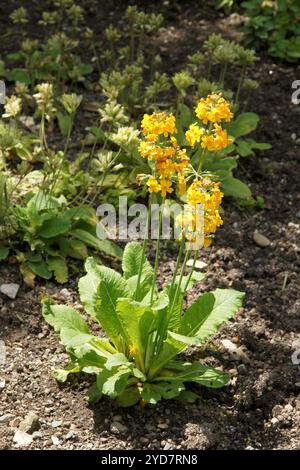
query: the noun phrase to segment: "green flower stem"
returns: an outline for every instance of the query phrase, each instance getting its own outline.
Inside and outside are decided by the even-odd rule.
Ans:
[[[190,272],[186,283],[183,290],[184,294],[185,294],[186,291],[191,280],[195,267],[195,265],[199,255],[199,250],[196,250],[195,253],[192,267]]]
[[[198,175],[202,170],[203,165],[205,156],[205,150],[206,149],[202,148],[202,151],[200,156],[199,163],[197,171]]]
[[[246,68],[246,66],[243,66],[241,73],[240,79],[239,81],[237,90],[235,100],[235,104],[238,104],[240,93],[244,80],[245,76]]]
[[[172,293],[176,279],[177,274],[182,256],[183,250],[184,248],[185,238],[183,235],[182,238],[179,251],[178,254],[175,268],[172,279],[170,287],[170,294]]]
[[[137,283],[136,289],[134,297],[134,300],[137,300],[137,295],[139,290],[142,273],[144,263],[145,259],[146,250],[148,239],[148,235],[151,219],[151,215],[152,197],[152,193],[150,196],[149,203],[147,219],[146,231],[143,243],[142,254],[141,260],[139,268]]]
[[[190,256],[191,250],[187,250],[185,256],[182,267],[179,279],[176,290],[172,306],[170,312],[169,316],[171,317],[177,302],[179,295],[183,277],[186,269],[186,265],[188,260]]]
[[[150,299],[151,305],[153,302],[154,292],[156,284],[157,275],[158,269],[158,264],[160,252],[161,231],[162,225],[162,212],[164,207],[165,199],[166,198],[163,198],[162,203],[162,210],[160,210],[159,215],[159,221],[158,234],[156,246],[156,252],[154,268],[154,274],[152,286],[151,291],[151,301]]]

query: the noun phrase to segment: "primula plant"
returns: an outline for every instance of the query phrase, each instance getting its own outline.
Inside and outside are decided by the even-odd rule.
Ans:
[[[83,317],[74,309],[64,305],[52,305],[49,298],[43,301],[43,314],[46,321],[59,333],[61,341],[70,355],[71,361],[65,370],[55,370],[56,379],[64,383],[70,374],[82,372],[96,376],[96,381],[89,391],[89,400],[95,402],[105,395],[117,401],[120,406],[155,404],[161,399],[182,399],[193,401],[198,398],[197,389],[191,390],[189,383],[214,388],[223,387],[229,380],[228,374],[203,363],[192,363],[186,360],[182,352],[191,345],[202,346],[207,342],[226,320],[230,319],[241,305],[244,293],[230,289],[217,289],[202,296],[185,310],[184,303],[186,292],[202,277],[194,270],[201,248],[211,245],[213,235],[222,223],[219,210],[223,195],[219,183],[210,179],[200,168],[197,172],[191,165],[186,150],[180,148],[175,136],[177,132],[174,115],[165,113],[154,114],[143,117],[142,127],[144,138],[140,145],[141,154],[150,160],[152,175],[141,175],[140,179],[147,184],[150,194],[150,201],[143,245],[136,242],[128,243],[124,251],[122,266],[122,274],[100,265],[91,257],[85,264],[87,274],[80,279],[78,288],[81,300],[88,315],[101,326],[108,338],[94,335]],[[175,190],[186,199],[185,212],[177,217],[175,222],[179,229],[178,239],[179,245],[178,257],[171,281],[161,291],[157,286],[158,268],[162,230],[162,221],[166,198]],[[154,268],[146,258],[146,252],[151,216],[151,204],[155,199],[163,203],[160,211]],[[222,118],[231,116],[228,104],[222,101]],[[194,251],[194,260],[191,270],[187,273],[187,262]],[[202,215],[202,227],[198,227],[197,220],[200,211]],[[223,135],[221,144],[225,147],[225,139]],[[219,113],[221,105],[221,97],[219,97]]]

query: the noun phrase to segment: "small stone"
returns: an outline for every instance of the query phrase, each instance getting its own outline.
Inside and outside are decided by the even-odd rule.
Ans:
[[[65,435],[65,439],[68,440],[73,440],[77,439],[77,435],[74,431],[70,431]]]
[[[237,368],[238,375],[239,374],[244,375],[247,373],[247,369],[245,365],[246,364],[239,364]]]
[[[158,428],[164,430],[164,429],[168,429],[168,427],[169,427],[167,423],[159,423],[157,426]]]
[[[10,414],[5,414],[1,416],[0,417],[0,425],[2,424],[9,423],[14,417],[14,415]]]
[[[53,420],[51,424],[52,428],[56,428],[61,426],[62,422],[61,420]]]
[[[299,388],[300,386],[300,382],[296,382],[295,385],[295,386]]]
[[[112,418],[113,421],[116,422],[122,422],[122,416],[120,415],[114,415]]]
[[[39,419],[37,415],[34,412],[30,411],[25,417],[23,421],[19,424],[19,430],[25,433],[31,434],[35,431],[39,430],[40,426]]]
[[[277,424],[279,420],[275,417],[274,416],[271,420],[271,424],[274,425],[276,425]]]
[[[43,435],[41,432],[37,431],[34,431],[36,432],[33,432],[32,436],[34,440],[40,439],[44,436]]]
[[[285,411],[289,413],[292,412],[294,411],[292,410],[294,410],[292,405],[291,404],[287,404],[284,408]]]
[[[208,264],[200,260],[196,260],[194,268],[197,269],[201,270],[206,268]],[[191,259],[187,261],[187,265],[188,267],[192,267],[194,263],[194,261],[195,260]]]
[[[0,292],[5,295],[14,300],[16,297],[18,293],[20,286],[19,284],[11,283],[7,284],[2,284],[0,287]]]
[[[292,140],[294,140],[295,141],[297,137],[296,133],[292,133],[291,136]]]
[[[235,354],[237,359],[242,361],[242,362],[247,364],[250,363],[250,359],[244,347],[241,346],[236,350]]]
[[[3,364],[5,364],[6,360],[6,349],[5,342],[2,340],[0,340],[0,365]]]
[[[60,441],[58,437],[56,436],[51,436],[51,438],[53,445],[57,446],[60,445]]]
[[[30,435],[26,433],[19,430],[17,430],[13,438],[13,441],[21,447],[28,447],[33,441],[33,437]]]
[[[268,238],[257,231],[256,230],[253,234],[253,239],[256,244],[260,247],[264,248],[269,246],[271,243],[269,239]]]
[[[113,434],[117,434],[124,433],[127,431],[127,427],[119,422],[118,423],[117,421],[110,425],[110,430]]]
[[[236,352],[237,348],[236,344],[234,344],[231,340],[227,339],[222,339],[221,342],[223,346],[227,351],[232,352],[230,353]]]
[[[5,388],[6,381],[4,380],[6,379],[1,379],[0,377],[0,390]]]
[[[167,442],[164,447],[163,450],[172,450],[173,449],[173,445]]]
[[[282,414],[282,411],[283,409],[281,405],[275,405],[272,410],[272,413],[273,417],[276,417]]]

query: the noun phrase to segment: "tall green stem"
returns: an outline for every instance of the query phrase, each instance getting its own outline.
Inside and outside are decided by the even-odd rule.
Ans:
[[[185,256],[182,267],[179,279],[176,290],[174,298],[170,312],[169,316],[171,317],[175,307],[177,303],[180,292],[182,281],[186,269],[186,265],[188,260],[190,256],[190,250],[187,250]]]
[[[156,283],[158,268],[158,264],[160,252],[161,231],[162,225],[162,214],[164,206],[165,200],[165,198],[163,198],[162,203],[162,209],[160,209],[159,214],[159,220],[158,235],[156,245],[156,252],[154,268],[154,273],[152,286],[151,293],[151,299],[150,301],[152,305],[153,300]]]
[[[176,279],[177,274],[178,270],[181,260],[184,247],[185,239],[185,238],[183,235],[182,238],[179,251],[178,253],[177,260],[171,283],[169,292],[171,296],[173,290]]]
[[[134,299],[137,300],[137,297],[140,285],[143,268],[144,263],[145,259],[146,250],[148,239],[148,235],[151,219],[152,193],[150,196],[148,211],[147,218],[146,231],[143,243],[142,253],[141,260],[139,268],[137,283]]]

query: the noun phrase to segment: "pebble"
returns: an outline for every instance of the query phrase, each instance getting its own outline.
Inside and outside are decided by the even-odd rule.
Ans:
[[[1,379],[0,377],[0,389],[4,389],[5,387],[6,382],[5,379]]]
[[[51,438],[53,445],[58,446],[60,443],[60,441],[58,437],[56,436],[51,436]]]
[[[25,416],[24,420],[20,422],[19,426],[19,430],[25,433],[31,434],[35,431],[36,431],[40,428],[40,424],[39,419],[35,412],[31,411]]]
[[[65,440],[72,440],[77,438],[77,434],[73,431],[69,431],[65,436]]]
[[[173,449],[173,445],[169,443],[166,443],[163,449],[164,450],[172,450]]]
[[[256,230],[253,234],[253,239],[256,244],[257,245],[263,248],[268,247],[271,243],[269,239],[268,238],[257,231]]]
[[[232,352],[230,353],[236,352],[237,348],[236,344],[234,344],[231,340],[227,339],[222,339],[221,342],[223,346],[227,351]]]
[[[127,427],[119,422],[117,421],[110,425],[110,430],[113,434],[117,434],[124,433],[127,431]]]
[[[157,426],[158,428],[164,430],[164,429],[168,429],[169,425],[166,423],[159,423]]]
[[[20,286],[19,284],[11,283],[7,284],[2,284],[0,287],[0,292],[5,295],[11,299],[15,299],[18,293]]]
[[[14,415],[10,414],[5,414],[1,416],[0,417],[0,425],[2,424],[9,423],[14,417]]]
[[[33,441],[33,437],[30,435],[26,433],[19,430],[17,430],[13,438],[13,441],[21,447],[28,447]]]
[[[5,364],[6,360],[6,351],[5,342],[2,340],[0,340],[0,365],[3,364]]]
[[[199,269],[199,270],[203,269],[207,267],[207,263],[204,262],[200,260],[197,260],[194,267],[196,268],[194,269]],[[194,262],[194,261],[195,260],[191,259],[187,261],[187,265],[188,267],[192,267]]]
[[[33,432],[32,436],[34,440],[40,439],[44,436],[43,435],[41,432],[37,431],[34,431],[36,432]]]
[[[61,420],[53,420],[51,424],[52,428],[56,428],[61,426],[62,422]]]
[[[279,420],[275,417],[274,416],[271,420],[271,424],[276,425],[277,424]]]

